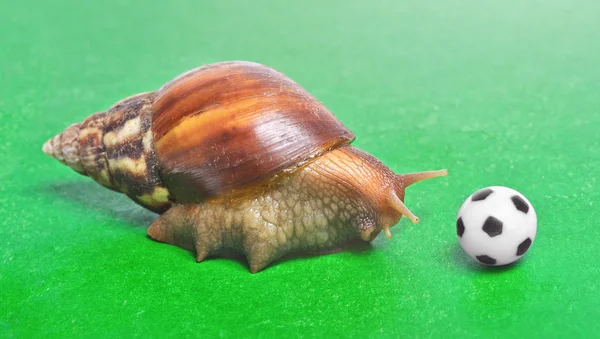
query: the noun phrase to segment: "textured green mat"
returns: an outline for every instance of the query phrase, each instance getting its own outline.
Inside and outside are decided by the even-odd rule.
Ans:
[[[600,4],[596,1],[251,1],[136,1],[114,1],[3,1],[0,9],[0,337],[204,336],[373,337],[543,337],[592,336],[600,333],[600,282],[598,168],[600,164]],[[422,220],[416,227],[405,219],[393,229],[393,239],[379,238],[370,246],[336,254],[287,260],[251,276],[244,261],[217,259],[197,264],[190,252],[146,239],[146,227],[156,217],[122,196],[102,188],[42,154],[41,144],[72,122],[76,122],[130,94],[155,89],[179,73],[203,64],[232,59],[259,61],[287,73],[327,105],[358,136],[355,145],[369,151],[399,173],[448,167],[451,176],[417,185],[408,189],[406,203]],[[538,239],[522,262],[509,269],[484,269],[471,262],[457,245],[454,218],[462,200],[477,188],[500,184],[518,189],[532,201],[539,215]]]

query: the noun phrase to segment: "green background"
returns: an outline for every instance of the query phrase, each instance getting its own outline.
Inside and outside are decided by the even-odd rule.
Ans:
[[[188,336],[389,337],[497,337],[510,335],[541,337],[591,336],[600,333],[599,183],[600,149],[600,1],[354,1],[340,0],[282,1],[1,1],[0,7],[0,337]],[[399,173],[448,167],[449,177],[421,183],[408,189],[406,203],[422,220],[418,226],[402,219],[390,241],[380,236],[373,244],[332,255],[286,260],[252,276],[243,260],[216,259],[197,264],[190,252],[146,239],[146,228],[156,216],[42,154],[41,144],[67,126],[134,93],[153,90],[180,73],[203,64],[232,59],[250,60],[268,64],[289,75],[327,105],[358,136],[355,145],[375,155]],[[516,188],[531,200],[539,216],[539,234],[527,256],[517,265],[502,269],[484,269],[467,258],[456,242],[455,217],[460,204],[473,191],[492,184]]]

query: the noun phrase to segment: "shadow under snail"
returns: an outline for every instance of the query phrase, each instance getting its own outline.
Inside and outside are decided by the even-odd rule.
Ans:
[[[195,251],[197,262],[232,250],[243,253],[247,258],[251,272],[257,272],[287,253],[324,251],[337,248],[354,240],[372,241],[382,231],[391,238],[390,228],[404,215],[414,223],[419,220],[403,203],[406,187],[421,180],[447,175],[446,170],[397,175],[374,157],[350,145],[355,137],[331,112],[299,85],[278,71],[258,63],[234,61],[207,65],[184,73],[153,92],[142,93],[122,100],[104,112],[93,114],[82,122],[74,124],[44,144],[43,151],[81,174],[86,175],[105,187],[123,193],[140,205],[161,215],[147,230],[151,238]]]

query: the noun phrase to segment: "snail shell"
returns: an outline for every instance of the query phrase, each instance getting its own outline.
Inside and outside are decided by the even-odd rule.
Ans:
[[[176,201],[187,202],[197,202],[209,197],[263,182],[287,169],[299,166],[309,159],[354,140],[354,135],[328,110],[310,94],[286,76],[270,68],[258,64],[246,62],[232,62],[213,65],[196,69],[177,78],[159,90],[153,106],[154,113],[152,125],[158,162],[165,184]]]
[[[96,113],[79,124],[74,124],[44,145],[43,150],[80,173],[89,176],[101,185],[123,193],[144,207],[157,212],[164,212],[172,202],[199,202],[214,196],[242,191],[256,185],[268,182],[279,174],[288,172],[327,151],[351,142],[356,137],[333,114],[311,95],[288,77],[266,66],[251,62],[235,61],[209,65],[192,70],[174,79],[155,92],[142,93],[122,100],[105,112]]]

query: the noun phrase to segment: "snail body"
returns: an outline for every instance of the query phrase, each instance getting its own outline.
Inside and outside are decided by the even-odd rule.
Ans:
[[[154,92],[143,93],[121,100],[107,111],[94,114],[81,123],[72,125],[44,145],[43,150],[79,173],[90,177],[103,186],[125,194],[138,204],[162,215],[149,227],[148,234],[155,240],[173,244],[195,252],[198,261],[232,250],[246,254],[251,272],[257,272],[287,253],[334,249],[357,238],[371,242],[382,230],[391,237],[390,229],[404,215],[416,223],[418,219],[403,204],[405,188],[414,182],[447,174],[445,170],[398,175],[372,156],[350,145],[355,137],[334,115],[300,86],[284,75],[268,67],[256,63],[236,61],[212,64],[184,73]]]

